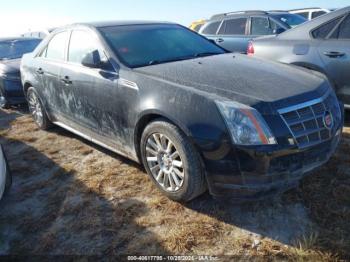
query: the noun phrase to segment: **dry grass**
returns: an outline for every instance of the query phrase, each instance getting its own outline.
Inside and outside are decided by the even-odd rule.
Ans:
[[[5,147],[14,176],[14,184],[11,192],[0,205],[0,254],[73,254],[77,255],[160,254],[235,255],[273,260],[301,260],[330,261],[340,259],[350,259],[350,130],[346,128],[341,147],[330,163],[304,180],[299,188],[292,190],[273,202],[269,201],[241,205],[219,202],[206,195],[186,205],[173,202],[161,195],[141,168],[132,162],[91,144],[59,128],[55,128],[50,132],[39,131],[28,115],[16,115],[11,111],[0,111],[0,141]],[[233,257],[221,257],[228,262]]]

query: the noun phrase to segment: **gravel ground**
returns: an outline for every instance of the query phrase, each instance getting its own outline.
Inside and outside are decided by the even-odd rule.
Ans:
[[[35,254],[44,255],[90,255],[109,256],[125,254],[136,255],[180,254],[185,255],[234,255],[297,260],[302,256],[319,260],[350,259],[350,128],[345,128],[341,146],[329,163],[303,180],[298,188],[292,190],[273,200],[246,204],[228,203],[214,200],[207,194],[185,205],[173,202],[161,195],[140,166],[126,159],[90,143],[58,127],[47,132],[39,130],[28,115],[20,110],[0,110],[0,141],[6,151],[14,178],[11,192],[0,202],[0,254],[25,255]],[[233,257],[223,256],[222,260],[229,260]]]

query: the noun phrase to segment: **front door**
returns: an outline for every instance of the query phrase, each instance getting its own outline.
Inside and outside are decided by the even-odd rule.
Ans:
[[[68,118],[72,123],[76,123],[85,130],[91,130],[91,136],[99,141],[112,146],[121,149],[121,145],[126,138],[127,132],[125,119],[127,115],[123,113],[123,106],[126,102],[122,100],[123,95],[118,87],[118,80],[119,76],[109,61],[94,32],[85,30],[72,30],[67,57],[67,62],[62,69],[60,78],[64,80],[64,90],[63,95],[67,101]],[[84,57],[94,52],[97,52],[102,62],[98,68],[87,67],[82,64]]]

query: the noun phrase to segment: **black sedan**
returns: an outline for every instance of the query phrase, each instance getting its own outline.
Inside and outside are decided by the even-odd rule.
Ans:
[[[23,89],[21,84],[19,68],[20,66],[20,61],[24,53],[32,52],[37,45],[41,42],[41,39],[31,38],[0,38],[0,108],[5,108],[12,104],[20,104],[25,102],[25,98],[23,93]]]
[[[170,198],[179,201],[188,201],[203,193],[208,187],[211,194],[217,196],[228,195],[233,198],[256,198],[282,191],[296,184],[304,174],[328,161],[338,144],[343,124],[343,111],[328,81],[324,77],[287,66],[258,60],[242,55],[230,54],[200,35],[177,24],[153,22],[114,22],[110,23],[78,24],[55,30],[33,53],[24,56],[21,65],[22,80],[30,111],[39,127],[46,129],[55,124],[109,149],[142,163],[155,184]]]

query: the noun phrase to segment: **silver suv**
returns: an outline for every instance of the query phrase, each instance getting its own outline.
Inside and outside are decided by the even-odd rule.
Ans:
[[[239,12],[234,12],[215,15],[209,19],[205,25],[200,29],[199,33],[214,41],[227,50],[233,52],[246,53],[249,40],[264,35],[275,35],[281,33],[306,21],[306,19],[300,16],[283,11],[271,11],[267,12],[263,11],[243,11]]]

